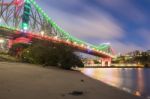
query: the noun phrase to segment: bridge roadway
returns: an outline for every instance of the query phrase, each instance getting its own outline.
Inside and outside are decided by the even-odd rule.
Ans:
[[[18,38],[19,37],[24,36],[28,38],[32,38],[40,40],[45,40],[55,43],[62,43],[71,47],[79,51],[80,52],[81,52],[92,55],[97,56],[104,58],[113,58],[114,56],[108,53],[102,51],[94,50],[96,49],[92,49],[88,50],[90,49],[86,47],[88,46],[83,46],[85,45],[82,46],[78,44],[68,41],[60,39],[55,37],[47,36],[43,36],[38,33],[33,33],[29,32],[25,33],[21,33],[21,31],[17,30],[9,29],[11,28],[1,27],[0,25],[0,36],[5,37],[10,39],[14,38]]]

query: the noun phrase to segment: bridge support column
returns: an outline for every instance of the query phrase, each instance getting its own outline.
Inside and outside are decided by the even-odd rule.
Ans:
[[[30,38],[20,37],[19,37],[15,39],[10,39],[8,44],[8,48],[11,48],[13,44],[19,43],[23,43],[27,44],[32,40]]]
[[[101,66],[111,66],[111,63],[112,59],[110,58],[102,58],[101,61]]]

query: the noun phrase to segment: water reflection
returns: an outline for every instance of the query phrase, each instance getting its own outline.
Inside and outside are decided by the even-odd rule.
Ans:
[[[139,68],[138,70],[137,68],[137,80],[138,78],[137,85],[137,89],[135,90],[137,90],[135,94],[135,95],[140,96],[141,96],[141,92],[142,94],[144,90],[144,80],[143,73],[143,69]]]
[[[91,77],[101,81],[115,87],[117,87],[121,89],[134,94],[134,95],[147,97],[150,96],[150,69],[144,69],[140,68],[136,69],[129,68],[125,69],[124,67],[124,69],[114,68],[88,68],[80,70],[85,74]]]

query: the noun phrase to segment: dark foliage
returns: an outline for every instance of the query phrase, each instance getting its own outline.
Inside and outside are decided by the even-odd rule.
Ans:
[[[112,61],[114,63],[135,63],[144,65],[146,67],[150,67],[150,51],[149,50],[144,52],[136,51],[135,51],[131,53],[130,54],[125,56],[121,56],[117,57],[118,58]]]
[[[77,67],[75,66],[82,67],[84,66],[79,56],[77,56],[74,52],[74,50],[67,46],[63,44],[57,43],[53,44],[55,43],[44,42],[46,41],[38,42],[40,41],[34,41],[32,45],[27,48],[28,49],[23,50],[22,54],[20,58],[23,62],[27,62],[37,64],[43,64],[45,66],[55,66],[60,67],[66,69],[71,69],[73,67]]]
[[[18,43],[13,45],[12,46],[9,50],[9,54],[12,56],[17,56],[18,57],[24,49],[28,48],[30,46],[28,44],[22,43]]]

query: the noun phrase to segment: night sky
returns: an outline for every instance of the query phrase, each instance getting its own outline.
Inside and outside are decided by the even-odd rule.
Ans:
[[[121,52],[124,53],[129,51],[138,50],[146,50],[150,49],[150,0],[35,0],[42,9],[61,27],[72,35],[87,42],[97,45],[101,44],[102,43],[110,43],[117,53]]]

